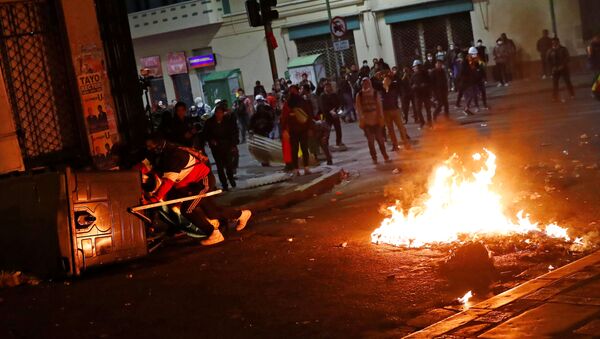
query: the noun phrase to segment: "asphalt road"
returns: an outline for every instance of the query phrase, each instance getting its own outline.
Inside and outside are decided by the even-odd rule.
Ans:
[[[330,192],[290,208],[258,216],[243,233],[230,232],[224,244],[211,248],[202,248],[192,240],[175,241],[146,258],[135,262],[99,269],[73,281],[44,282],[39,285],[0,290],[0,338],[136,337],[151,338],[236,338],[395,337],[409,333],[447,315],[440,308],[451,304],[463,292],[450,287],[435,267],[447,254],[432,250],[409,250],[370,244],[370,234],[383,219],[378,208],[398,197],[410,203],[410,197],[421,192],[432,165],[453,152],[465,153],[487,147],[498,154],[498,177],[510,198],[538,191],[540,198],[518,202],[540,221],[555,220],[571,228],[573,234],[582,235],[598,227],[590,223],[600,220],[598,185],[600,176],[598,170],[600,143],[600,103],[588,97],[588,89],[580,89],[576,100],[553,104],[548,92],[509,95],[510,89],[497,89],[497,97],[491,100],[492,110],[467,119],[455,114],[452,122],[421,132],[411,125],[410,134],[420,142],[414,151],[395,154],[393,164],[372,166],[365,142],[356,125],[344,125],[348,152],[334,154],[334,160],[351,174],[350,179]],[[526,273],[518,278],[507,279],[503,288],[540,273],[540,267],[563,264],[572,259],[565,255],[524,261],[520,258],[506,264],[509,271]],[[547,180],[548,172],[565,170]],[[543,188],[550,185],[555,189],[547,193]]]

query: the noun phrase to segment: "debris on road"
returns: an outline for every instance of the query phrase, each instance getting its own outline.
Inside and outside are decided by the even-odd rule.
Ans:
[[[294,239],[292,238],[288,238],[287,241],[289,242],[293,242]]]
[[[347,242],[344,242],[340,244],[336,247],[346,248],[348,244]]]
[[[590,137],[588,135],[584,133],[584,135],[583,133],[580,137],[580,139],[587,139]]]
[[[562,153],[563,155],[568,156],[569,154],[570,153],[566,150],[563,150]]]
[[[33,286],[39,285],[40,281],[39,279],[29,276],[28,276],[19,271],[12,272],[8,272],[0,271],[0,288],[9,287],[14,287],[26,284]]]
[[[295,218],[297,219],[293,219],[290,221],[294,224],[307,224],[307,220],[303,218]]]
[[[395,174],[399,174],[400,172],[401,171],[397,168],[393,170],[392,173]]]

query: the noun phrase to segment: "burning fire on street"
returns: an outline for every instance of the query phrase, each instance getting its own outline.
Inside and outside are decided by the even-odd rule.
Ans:
[[[372,242],[376,244],[388,244],[401,247],[418,248],[441,244],[447,244],[462,241],[471,241],[491,236],[500,236],[525,235],[531,232],[541,233],[551,238],[557,238],[567,242],[580,243],[581,239],[570,239],[567,229],[554,223],[542,225],[531,220],[529,215],[522,210],[512,217],[507,214],[502,203],[502,195],[493,189],[493,180],[497,171],[496,155],[485,148],[481,153],[472,154],[472,165],[476,170],[470,170],[466,164],[455,154],[434,170],[427,193],[405,212],[398,204],[388,207],[389,215],[371,235]]]

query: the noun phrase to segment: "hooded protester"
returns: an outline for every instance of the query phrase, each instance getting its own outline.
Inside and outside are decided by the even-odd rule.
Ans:
[[[152,203],[202,194],[215,190],[215,179],[206,163],[208,159],[202,154],[192,149],[169,144],[166,140],[159,136],[152,136],[146,142],[146,147],[151,156],[137,166],[144,176],[153,173],[160,178],[158,187],[154,193],[148,197],[147,202]],[[182,202],[179,208],[183,216],[204,232],[209,237],[201,242],[202,246],[214,245],[225,240],[219,229],[221,219],[237,220],[236,230],[240,231],[245,228],[252,214],[249,210],[240,211],[220,206],[216,204],[212,197],[202,197],[194,200]]]
[[[386,151],[385,146],[383,127],[385,125],[381,97],[373,87],[370,78],[364,78],[362,81],[362,90],[357,94],[356,101],[356,107],[359,117],[359,126],[364,132],[367,139],[369,150],[374,164],[378,164],[377,153],[375,147],[375,142],[377,142],[380,151],[386,163],[391,161]]]
[[[257,95],[255,98],[256,107],[255,105],[255,112],[250,119],[250,123],[249,127],[251,131],[255,134],[265,137],[269,137],[269,135],[273,129],[274,125],[274,121],[275,113],[273,108],[266,102],[265,98],[261,95]]]
[[[509,79],[507,71],[508,64],[510,60],[510,47],[506,46],[504,41],[501,38],[497,39],[495,48],[493,50],[494,59],[496,64],[495,67],[495,74],[498,81],[498,87],[505,86],[509,86]]]
[[[210,106],[204,102],[203,98],[201,97],[196,97],[194,101],[195,102],[196,110],[195,115],[197,115],[192,117],[201,117],[205,114],[211,114],[212,110]]]
[[[253,109],[252,100],[245,95],[245,91],[240,87],[237,91],[237,98],[235,102],[233,107],[234,113],[238,121],[241,134],[241,142],[242,144],[246,142],[246,136],[248,128],[250,116],[253,114]]]

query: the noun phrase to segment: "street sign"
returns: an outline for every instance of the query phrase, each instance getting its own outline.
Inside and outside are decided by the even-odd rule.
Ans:
[[[350,49],[350,45],[349,40],[342,40],[338,41],[334,41],[333,43],[334,47],[334,51],[338,52],[341,51]]]
[[[330,30],[332,34],[336,37],[340,38],[344,36],[347,32],[347,24],[345,19],[341,17],[338,16],[331,19],[330,26]]]

